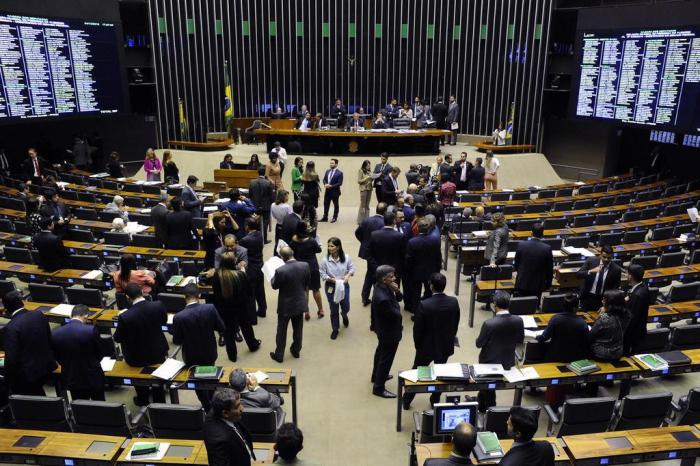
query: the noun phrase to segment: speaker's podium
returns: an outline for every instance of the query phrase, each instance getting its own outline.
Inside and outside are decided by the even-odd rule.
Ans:
[[[250,181],[258,177],[258,174],[256,170],[251,170],[241,168],[243,169],[214,169],[214,180],[217,182],[222,182],[226,183],[227,188],[248,188],[250,184]]]

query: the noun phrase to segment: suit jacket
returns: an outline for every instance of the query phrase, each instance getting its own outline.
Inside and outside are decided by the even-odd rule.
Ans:
[[[42,269],[48,271],[54,271],[68,266],[68,254],[63,245],[62,241],[58,236],[51,232],[45,231],[41,231],[33,237],[33,244],[39,252],[39,264]]]
[[[48,202],[42,206],[40,210],[41,214],[45,217],[52,217],[56,221],[61,218],[65,219],[70,218],[71,214],[69,210],[64,203],[60,202],[56,203]]]
[[[239,230],[236,231],[236,235],[238,239],[242,238],[245,219],[256,212],[256,206],[248,199],[241,201],[231,201],[221,204],[219,210],[229,210],[234,219],[239,226]]]
[[[550,289],[553,276],[553,262],[552,249],[550,245],[543,242],[536,238],[530,240],[519,242],[516,252],[514,262],[514,268],[517,273],[515,288],[522,291],[539,292]]]
[[[384,115],[386,116],[387,120],[391,120],[395,118],[398,118],[399,111],[399,107],[400,106],[396,105],[387,104],[383,110]]]
[[[467,185],[467,190],[484,190],[484,182],[485,170],[483,166],[476,165],[470,170],[468,174]]]
[[[419,177],[419,173],[416,171],[410,171],[410,170],[405,173],[405,177],[407,182],[407,185],[414,184],[418,184]]]
[[[196,365],[214,365],[217,358],[217,341],[214,331],[222,335],[226,328],[224,323],[213,304],[190,304],[174,315],[170,332],[173,336],[173,344],[182,346],[183,360],[187,366]]]
[[[312,121],[311,128],[313,130],[317,130],[325,126],[327,126],[327,121],[323,118],[319,119],[315,119]]]
[[[259,177],[251,181],[249,187],[249,194],[252,202],[261,212],[269,212],[274,199],[274,184],[264,177]],[[238,225],[242,227],[244,225]]]
[[[167,241],[167,220],[168,208],[164,205],[159,203],[151,209],[151,216],[156,238],[164,245]]]
[[[440,181],[443,182],[453,178],[453,166],[446,162],[445,162],[440,165],[439,169]]]
[[[97,327],[83,323],[77,320],[70,320],[67,324],[55,329],[52,334],[52,346],[56,359],[61,367],[61,379],[64,386],[70,390],[101,390],[104,385],[104,374],[100,364],[102,354],[99,344],[99,333]]]
[[[583,318],[573,313],[563,312],[555,315],[551,318],[545,330],[537,339],[540,342],[550,341],[547,345],[546,356],[547,361],[554,362],[562,362],[567,363],[588,357],[588,327]]]
[[[161,327],[167,324],[167,314],[165,306],[160,302],[143,300],[133,305],[126,311],[119,315],[116,329],[113,336],[115,342],[120,343],[124,359],[128,365],[135,367],[147,366],[164,362],[167,356],[168,345]]]
[[[503,314],[498,314],[484,322],[482,325],[480,333],[476,341],[476,347],[481,349],[479,356],[479,363],[488,364],[502,364],[507,370],[515,364],[514,353],[516,345],[522,343],[524,338],[524,328],[522,318],[506,313]]]
[[[219,163],[220,169],[234,169],[235,167],[235,166],[234,162],[229,162],[223,161]]]
[[[23,181],[32,180],[34,177],[34,166],[32,160],[27,156],[21,164],[21,168],[20,173]],[[39,166],[39,172],[40,176],[44,176],[44,171],[48,163],[41,157],[37,157],[38,162]]]
[[[648,318],[648,313],[650,302],[650,294],[646,285],[643,282],[636,286],[633,291],[629,293],[629,299],[627,305],[630,313],[631,319],[626,330],[624,337],[624,344],[625,348],[629,348],[633,347],[644,339],[647,334],[647,330],[646,326]]]
[[[18,311],[5,326],[4,333],[5,367],[11,386],[23,381],[32,382],[40,380],[47,376],[57,367],[51,345],[51,333],[48,318],[40,311],[28,311],[23,309]]]
[[[349,118],[347,122],[347,128],[351,128],[355,127],[364,129],[364,117],[360,117],[357,121],[357,124],[353,118]]]
[[[202,213],[202,201],[197,197],[195,192],[188,186],[184,186],[181,193],[182,209],[190,212],[193,218],[200,218]]]
[[[450,123],[455,122],[458,120],[459,116],[459,105],[455,102],[448,104],[448,108],[446,118],[446,123]]]
[[[397,276],[402,276],[405,248],[405,241],[402,233],[390,228],[382,228],[372,232],[367,246],[369,267],[374,270],[380,265],[390,265],[396,269]]]
[[[445,129],[446,117],[448,112],[448,108],[446,104],[441,102],[437,102],[432,105],[431,110],[432,115],[436,123],[438,129]]]
[[[324,185],[329,184],[333,187],[325,189],[325,194],[329,196],[338,196],[341,194],[340,187],[343,182],[343,172],[336,168],[331,180],[329,177],[331,170],[329,169],[326,170],[322,181]]]
[[[402,335],[402,317],[399,302],[402,298],[400,291],[395,293],[387,287],[383,285],[374,285],[371,303],[371,312],[375,320],[375,331],[379,339],[388,342],[400,342]]]
[[[398,178],[397,181],[397,188],[395,189],[392,179],[393,178],[389,175],[383,179],[381,187],[382,197],[382,201],[389,205],[394,205],[397,203],[398,195]]]
[[[436,293],[421,301],[416,309],[413,331],[413,335],[417,358],[433,361],[438,360],[445,360],[454,353],[454,344],[460,318],[460,308],[456,297],[447,296],[443,293]]]
[[[333,118],[339,119],[344,117],[347,112],[346,108],[343,104],[339,107],[338,108],[335,104],[331,106],[330,113],[329,113],[332,119]]]
[[[469,458],[464,458],[453,456],[451,453],[448,458],[430,458],[423,462],[424,466],[446,466],[465,465],[469,465],[473,464]]]
[[[303,116],[299,118],[298,117],[295,128],[300,129],[305,119]],[[308,119],[306,128],[309,129],[313,128],[312,127],[313,121],[312,123],[311,119]]]
[[[178,212],[171,211],[166,214],[166,225],[167,233],[165,245],[168,249],[185,250],[193,249],[192,238],[192,233],[193,227],[192,216],[189,211],[182,210]]]
[[[277,310],[278,314],[287,317],[296,316],[308,311],[307,293],[310,283],[310,269],[307,263],[295,260],[290,260],[278,269],[270,282],[273,289],[279,289],[278,304]]]
[[[241,402],[244,408],[269,408],[278,412],[278,420],[284,414],[281,405],[281,401],[279,395],[272,394],[262,387],[258,386],[255,391],[246,391],[240,393],[241,398]]]
[[[262,232],[256,230],[249,233],[239,241],[239,246],[246,249],[247,253],[247,265],[246,272],[251,279],[262,278],[262,268],[264,263],[263,258],[263,252],[264,244]]]
[[[296,232],[298,224],[302,221],[300,217],[296,214],[292,212],[292,213],[287,214],[282,223],[282,230],[280,235],[280,239],[284,240],[287,244],[291,244],[292,237]]]
[[[372,232],[383,228],[384,223],[383,218],[381,215],[376,214],[363,220],[361,224],[355,229],[355,237],[360,243],[360,247],[358,256],[366,260],[369,260],[369,254],[368,247]]]
[[[600,257],[596,256],[594,257],[588,257],[581,268],[577,272],[577,277],[584,279],[579,293],[581,297],[588,295],[593,285],[597,275],[596,273],[589,273],[589,271],[597,267],[600,263]],[[603,284],[603,292],[613,289],[617,289],[620,287],[622,270],[621,270],[620,266],[613,262],[611,262]]]
[[[428,281],[433,273],[440,271],[442,264],[442,258],[439,241],[435,241],[426,234],[421,234],[410,239],[407,244],[406,251],[405,276],[410,280],[417,282],[421,282]]]
[[[253,452],[253,443],[250,435],[244,426],[239,422],[234,423],[240,436],[225,422],[221,419],[214,419],[210,415],[204,423],[203,432],[204,442],[208,458],[208,464],[212,466],[251,466],[251,458],[248,451]],[[241,437],[248,446],[248,448],[241,442]]]
[[[382,166],[380,163],[375,165],[373,173],[381,173],[381,176],[377,178],[372,182],[375,187],[381,185],[385,177],[387,177],[392,170],[392,166],[387,162],[382,170]]]
[[[531,441],[512,447],[504,456],[498,464],[508,466],[554,466],[554,452],[551,444],[545,441]]]

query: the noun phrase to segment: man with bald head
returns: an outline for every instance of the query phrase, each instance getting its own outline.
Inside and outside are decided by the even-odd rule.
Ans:
[[[472,424],[465,422],[460,422],[455,428],[452,438],[452,450],[448,458],[435,458],[427,459],[424,464],[426,466],[452,466],[456,465],[473,464],[470,460],[470,456],[476,443],[477,432],[475,428]]]
[[[295,358],[299,358],[302,345],[303,327],[303,314],[308,311],[308,305],[307,296],[310,283],[310,272],[309,265],[305,262],[295,261],[293,252],[290,247],[286,246],[280,249],[280,257],[286,263],[277,269],[271,281],[272,288],[279,291],[277,312],[278,316],[276,339],[276,350],[270,353],[270,358],[282,364],[284,356],[289,322],[291,322],[293,331],[290,351]]]

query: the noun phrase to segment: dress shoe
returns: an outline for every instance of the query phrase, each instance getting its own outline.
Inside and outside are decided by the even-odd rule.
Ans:
[[[341,315],[343,324],[346,329],[349,325],[349,319],[346,313],[342,313]]]
[[[220,335],[218,341],[218,345],[221,347],[225,346],[225,340],[223,336],[224,335]]]
[[[252,352],[256,352],[261,347],[261,343],[262,343],[260,339],[257,339],[256,341],[257,343],[255,347],[249,350]]]
[[[337,339],[338,333],[338,331],[337,330],[333,330],[330,336],[331,339],[333,340]]]
[[[298,351],[292,350],[290,347],[290,353],[291,353],[293,357],[298,358],[296,359],[300,358],[300,353]]]
[[[411,410],[411,403],[409,402],[405,399],[403,399],[402,402],[402,408],[407,411]]]
[[[273,241],[267,240],[263,243],[265,244],[269,244]]]
[[[380,397],[389,399],[398,397],[397,396],[397,395],[385,389],[381,391],[374,391],[373,389],[373,395]]]
[[[236,342],[240,343],[241,341],[242,343],[243,339],[242,335],[240,331],[237,331],[235,337]]]
[[[277,362],[280,363],[284,362],[283,361],[283,358],[277,356],[274,352],[270,352],[269,354],[271,358],[272,359]]]
[[[385,382],[393,379],[393,375],[389,374],[385,380]],[[374,377],[372,377],[370,382],[372,383],[376,382],[375,381]]]
[[[233,355],[235,356],[228,356],[229,361],[234,362],[234,363],[237,362],[237,355]]]
[[[264,312],[258,311],[257,314],[258,317],[265,318],[266,316],[266,312]]]
[[[334,223],[338,221],[336,220],[338,219],[334,218],[330,221],[330,223]]]
[[[328,222],[328,218],[324,218],[326,217],[322,218],[319,220],[317,221],[320,222]]]
[[[371,301],[369,300],[363,300],[362,303],[363,306],[367,306],[371,304]]]

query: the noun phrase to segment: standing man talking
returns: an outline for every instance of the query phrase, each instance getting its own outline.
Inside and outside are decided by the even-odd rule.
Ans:
[[[459,107],[457,103],[454,95],[450,95],[448,109],[446,118],[446,122],[447,128],[452,133],[448,139],[448,144],[456,145],[457,135],[459,127],[458,128],[459,112]]]
[[[341,193],[340,188],[343,182],[343,173],[337,168],[338,164],[338,159],[333,158],[330,162],[330,168],[326,170],[323,179],[323,183],[325,188],[324,199],[324,211],[323,218],[319,221],[324,222],[328,222],[328,215],[331,202],[333,203],[334,209],[333,217],[330,223],[333,223],[337,221],[339,210],[339,198]]]
[[[375,192],[377,197],[377,202],[383,202],[382,184],[384,180],[389,174],[392,168],[392,167],[388,162],[388,155],[385,151],[384,153],[380,154],[380,163],[376,164],[373,171],[376,177],[374,181]]]
[[[375,330],[378,340],[377,347],[375,351],[373,369],[371,381],[373,385],[373,395],[384,398],[396,398],[396,394],[386,390],[385,385],[386,381],[391,379],[390,370],[400,341],[402,337],[402,317],[399,302],[403,297],[395,280],[395,271],[393,267],[384,264],[376,269],[376,281],[372,298],[371,311],[375,321]]]

